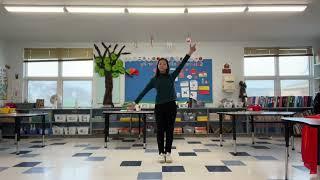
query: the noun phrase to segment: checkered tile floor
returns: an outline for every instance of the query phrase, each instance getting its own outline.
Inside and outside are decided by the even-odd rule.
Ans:
[[[179,137],[174,140],[174,147],[172,151],[173,163],[160,164],[157,160],[158,152],[155,138],[147,138],[147,149],[143,149],[142,141],[134,138],[123,138],[111,139],[108,145],[108,149],[103,148],[103,138],[89,138],[47,139],[45,147],[40,147],[41,142],[34,139],[21,141],[21,151],[20,155],[15,155],[15,147],[12,140],[3,139],[0,143],[0,175],[1,179],[23,180],[46,179],[53,179],[66,180],[75,179],[79,180],[132,179],[146,180],[151,179],[155,180],[162,179],[167,180],[180,178],[185,180],[202,179],[200,180],[222,179],[267,180],[284,178],[284,160],[285,154],[283,142],[283,138],[279,138],[267,139],[269,138],[256,139],[256,145],[251,145],[251,138],[238,138],[237,143],[238,155],[233,155],[233,146],[230,138],[226,138],[224,142],[224,146],[220,147],[216,137]],[[300,144],[300,139],[296,137],[296,151],[291,151],[289,169],[289,179],[299,180],[310,179],[320,179],[320,177],[310,176],[308,169],[306,169],[301,161]]]

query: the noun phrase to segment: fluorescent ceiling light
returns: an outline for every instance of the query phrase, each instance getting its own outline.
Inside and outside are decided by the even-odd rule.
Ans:
[[[161,14],[173,14],[184,13],[185,9],[186,8],[128,8],[128,12],[131,13],[147,13],[158,14],[156,13]]]
[[[63,13],[64,11],[64,7],[60,6],[61,7],[57,6],[4,6],[5,9],[10,12],[24,12],[41,13]]]
[[[305,10],[307,7],[307,5],[271,5],[267,6],[248,6],[248,12],[300,12],[305,11]]]
[[[67,11],[71,13],[123,13],[125,12],[125,8],[113,7],[66,7]]]
[[[218,7],[194,7],[188,8],[188,13],[223,13],[240,12],[244,12],[246,8],[245,6],[220,6],[222,7],[216,6]]]

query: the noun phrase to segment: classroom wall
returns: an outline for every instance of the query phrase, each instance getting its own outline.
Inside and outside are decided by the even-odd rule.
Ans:
[[[288,47],[293,46],[315,46],[319,47],[317,42],[296,42],[292,41],[284,42],[277,42],[272,41],[268,42],[198,42],[197,49],[198,49],[194,56],[201,56],[204,58],[211,58],[214,60],[213,67],[213,104],[207,104],[207,106],[213,106],[215,107],[219,105],[219,101],[224,98],[231,98],[238,102],[239,89],[237,85],[239,81],[244,79],[243,74],[243,51],[244,47],[263,47],[284,46]],[[11,67],[9,74],[9,90],[14,86],[19,86],[20,91],[23,86],[23,79],[21,78],[23,74],[23,61],[22,57],[23,53],[23,48],[52,47],[93,47],[93,43],[75,43],[31,42],[9,42],[6,49],[7,57],[10,61],[8,62]],[[127,45],[126,51],[131,52],[133,57],[154,56],[183,56],[188,51],[188,47],[186,43],[173,43],[173,46],[169,49],[165,43],[153,43],[152,48],[150,42],[138,42],[136,47],[132,42],[128,43],[118,43]],[[231,64],[232,73],[235,77],[237,90],[233,93],[224,93],[222,90],[222,78],[221,74],[222,68],[225,63]],[[124,102],[124,78],[120,77],[120,103]],[[25,96],[22,91],[18,93],[17,101],[21,102]],[[14,73],[19,73],[19,80],[14,80]],[[12,91],[8,94],[12,96]],[[97,92],[93,92],[95,96]]]
[[[5,52],[5,42],[1,40],[0,41],[0,67],[4,67],[6,63]],[[0,106],[1,106],[3,105],[5,101],[4,100],[0,100]]]
[[[5,42],[1,40],[0,41],[0,66],[4,66],[6,62],[5,56],[4,53],[5,51],[4,50],[5,46]]]

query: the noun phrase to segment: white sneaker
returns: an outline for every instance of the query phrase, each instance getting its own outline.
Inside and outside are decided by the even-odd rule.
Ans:
[[[171,153],[167,153],[166,156],[166,163],[172,163],[173,159],[172,161]]]
[[[166,161],[165,156],[162,152],[161,155],[160,153],[158,159],[160,163],[165,163]]]

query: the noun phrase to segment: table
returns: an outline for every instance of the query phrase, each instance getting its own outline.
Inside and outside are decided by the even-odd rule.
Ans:
[[[110,115],[115,114],[120,114],[135,115],[139,115],[139,138],[140,136],[140,129],[141,115],[144,124],[143,133],[143,148],[146,149],[146,115],[149,114],[154,114],[154,111],[128,111],[130,110],[123,111],[119,110],[121,111],[107,110],[109,111],[103,111],[103,114],[105,114],[105,131],[104,129],[105,135],[105,148],[107,148],[107,143],[109,139],[109,125],[110,121],[109,119]]]
[[[289,148],[289,142],[290,130],[292,127],[294,123],[301,123],[309,125],[318,129],[318,163],[317,163],[319,168],[320,162],[320,119],[308,118],[301,118],[303,117],[297,118],[293,118],[284,117],[282,119],[285,125],[285,134],[286,148],[285,167],[285,179],[288,179],[288,166]]]
[[[0,114],[0,121],[2,117],[3,118],[14,118],[15,122],[15,134],[16,148],[16,152],[17,156],[20,152],[19,150],[20,134],[21,120],[22,122],[23,118],[30,117],[41,116],[42,118],[42,144],[43,148],[45,146],[44,142],[45,138],[45,116],[49,114],[47,113],[10,113],[6,114]]]
[[[284,117],[291,116],[292,116],[296,113],[294,112],[282,112],[262,111],[237,111],[235,112],[217,112],[218,115],[219,113],[219,117],[220,135],[220,144],[221,148],[223,146],[222,143],[223,139],[222,138],[222,125],[223,117],[226,115],[230,115],[232,118],[232,126],[234,145],[234,155],[238,154],[237,153],[236,142],[236,128],[235,117],[238,116],[248,116],[250,117],[252,140],[252,144],[255,144],[254,139],[254,122],[254,117],[257,116],[286,116]],[[284,123],[281,121],[264,121],[261,123]],[[292,147],[294,151],[294,139],[292,135]],[[293,129],[290,130],[293,131]]]

